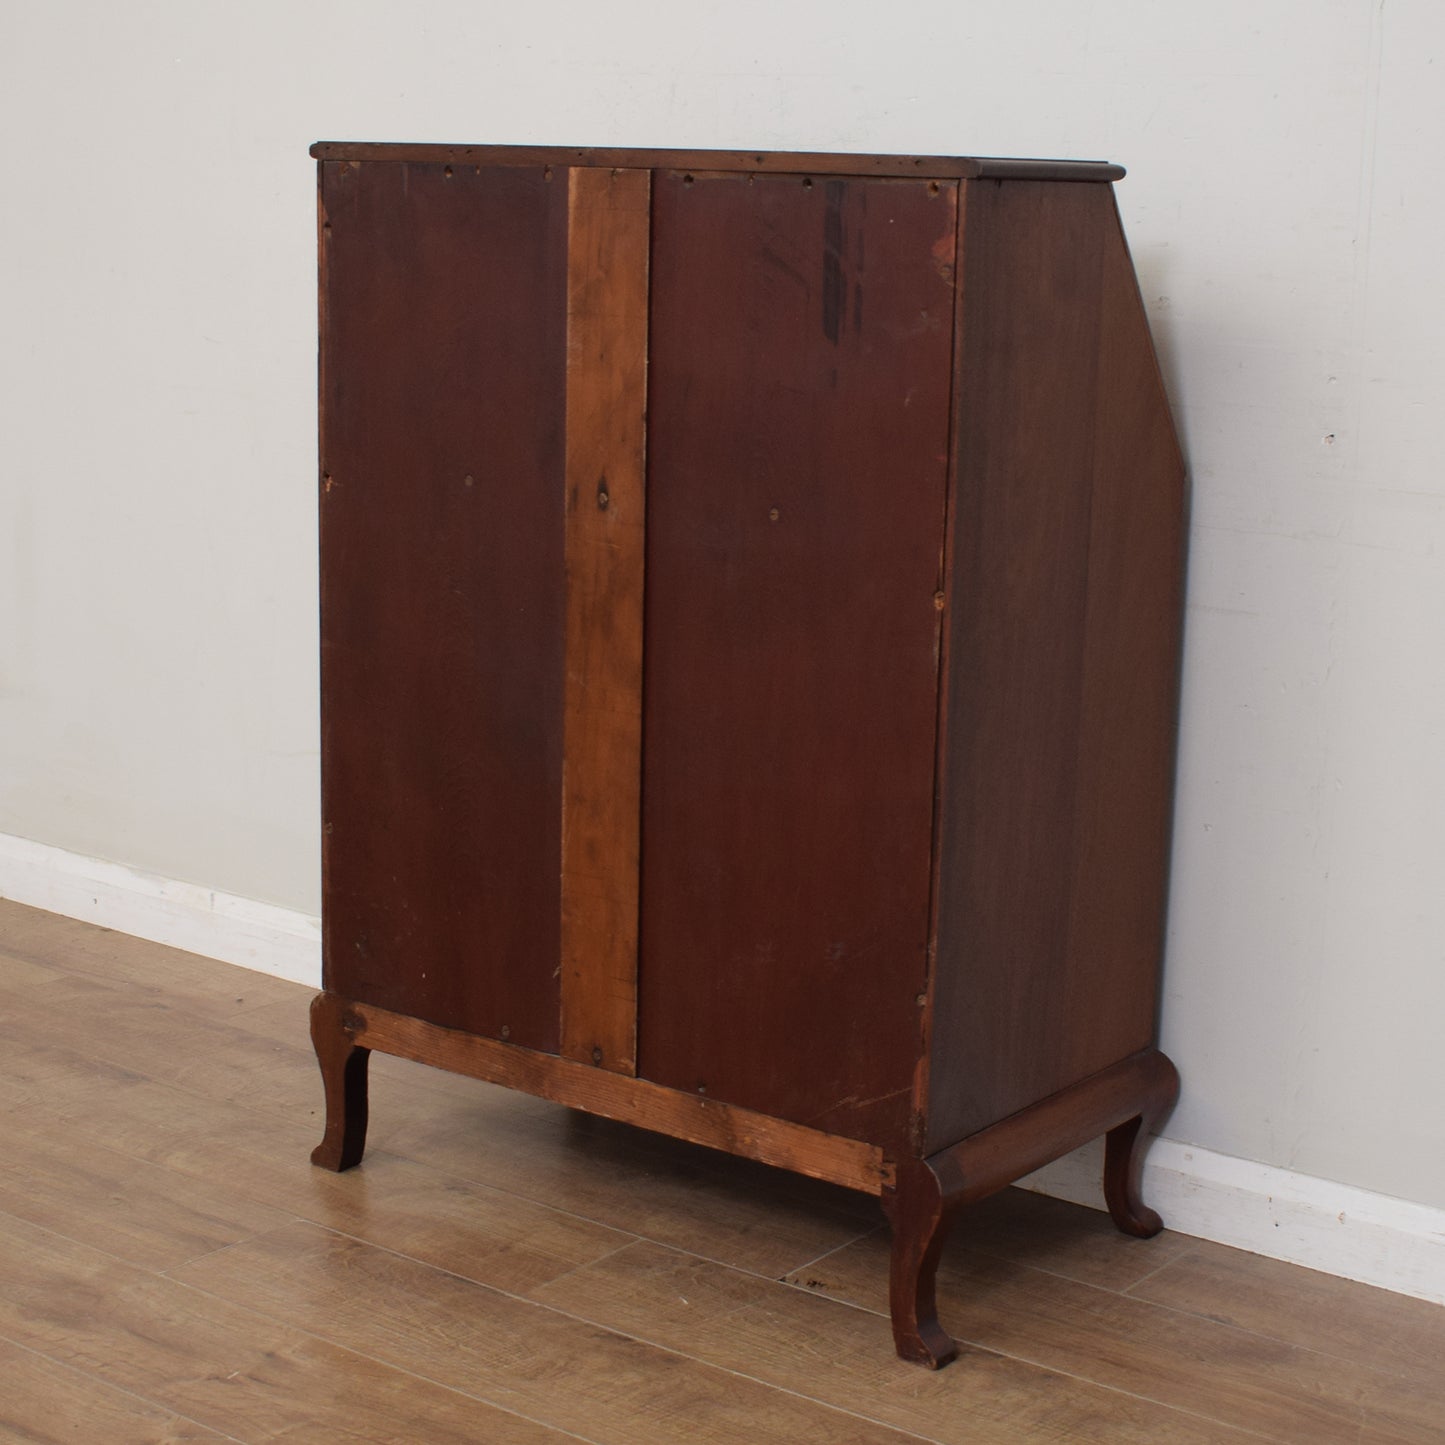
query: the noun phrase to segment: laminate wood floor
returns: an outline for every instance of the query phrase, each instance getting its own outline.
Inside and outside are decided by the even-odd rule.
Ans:
[[[886,1316],[887,1239],[876,1204],[866,1198],[374,1054],[370,1150],[361,1168],[338,1177],[307,1162],[321,1132],[320,1087],[307,1036],[307,989],[57,916],[0,903],[0,1440],[72,1442],[247,1441],[526,1445],[582,1439],[604,1445],[1010,1442],[1445,1441],[1445,1309],[1170,1233],[1148,1243],[1123,1238],[1099,1213],[1011,1189],[966,1214],[939,1275],[944,1322],[963,1342],[957,1364],[935,1375],[894,1359]]]

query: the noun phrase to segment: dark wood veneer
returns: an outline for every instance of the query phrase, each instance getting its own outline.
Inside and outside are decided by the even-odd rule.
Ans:
[[[928,951],[928,889],[937,666],[939,555],[948,448],[956,183],[835,178],[807,187],[795,177],[668,172],[655,180],[646,647],[641,1074],[827,1131],[906,1148]]]
[[[1123,171],[1105,163],[321,143],[324,988],[312,1012],[328,1116],[316,1163],[346,1170],[363,1155],[368,1051],[392,1052],[880,1195],[894,1228],[891,1305],[899,1354],[937,1367],[953,1357],[933,1299],[939,1249],[960,1208],[1099,1134],[1107,1134],[1104,1198],[1120,1230],[1146,1237],[1161,1226],[1139,1195],[1142,1153],[1176,1097],[1178,1075],[1154,1046],[1167,874],[1185,532],[1185,476],[1110,185]]]
[[[559,880],[563,697],[563,507],[567,178],[511,168],[445,174],[445,167],[321,165],[322,253],[321,624],[325,987],[543,1050],[558,1047]]]

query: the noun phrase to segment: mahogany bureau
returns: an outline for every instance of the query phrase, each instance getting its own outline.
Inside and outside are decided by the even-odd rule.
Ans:
[[[1105,1200],[1120,1229],[1147,1237],[1161,1222],[1139,1199],[1140,1156],[1179,1084],[1155,1040],[1169,840],[1185,534],[1185,473],[1111,189],[1121,169],[1093,162],[319,143],[324,986],[312,1009],[328,1119],[316,1163],[346,1170],[363,1154],[368,1050],[395,1053],[878,1195],[893,1225],[891,1312],[899,1354],[938,1367],[955,1352],[936,1315],[933,1280],[942,1240],[960,1207],[1106,1132]]]

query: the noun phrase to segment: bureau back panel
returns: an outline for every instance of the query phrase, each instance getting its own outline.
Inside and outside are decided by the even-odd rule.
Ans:
[[[941,554],[947,465],[957,186],[954,182],[657,171],[654,180],[650,355],[639,1074],[827,1131],[904,1147],[926,976]]]
[[[322,168],[322,459],[321,534],[325,982],[338,994],[432,1021],[545,1049],[557,1048],[562,720],[564,383],[566,310],[567,170],[328,161]]]

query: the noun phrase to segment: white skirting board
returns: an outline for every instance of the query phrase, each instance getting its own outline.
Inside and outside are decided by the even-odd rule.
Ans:
[[[1162,1216],[1168,1229],[1438,1303],[1445,1303],[1445,1210],[1227,1155],[1161,1136],[1152,1143],[1146,1157],[1143,1185],[1144,1200]],[[1021,1187],[1102,1210],[1102,1141],[1097,1141],[1020,1180]]]
[[[1173,1230],[1439,1303],[1445,1303],[1445,1210],[1229,1156],[1163,1137],[1152,1144],[1145,1167],[1144,1196]],[[313,916],[0,834],[0,897],[83,920],[315,987],[320,987],[320,925]],[[1100,1209],[1101,1146],[1095,1143],[1022,1180],[1026,1188]]]
[[[170,879],[18,837],[0,834],[0,897],[318,988],[321,983],[321,940],[319,919],[301,912]]]

